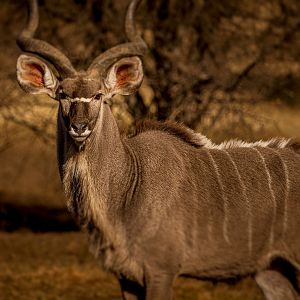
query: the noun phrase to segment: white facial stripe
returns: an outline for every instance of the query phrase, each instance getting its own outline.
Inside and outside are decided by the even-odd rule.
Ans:
[[[93,97],[89,98],[85,98],[81,97],[83,98],[70,98],[70,101],[73,102],[84,102],[88,103],[92,101],[93,99]]]
[[[82,80],[87,81],[97,81],[95,79],[89,78],[85,78]],[[74,78],[68,78],[68,81],[75,81],[76,80],[77,82],[78,78],[76,77]]]

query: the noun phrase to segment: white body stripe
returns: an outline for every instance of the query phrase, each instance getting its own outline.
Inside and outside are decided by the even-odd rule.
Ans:
[[[281,161],[283,162],[284,172],[285,172],[286,186],[285,192],[284,205],[284,209],[283,226],[283,239],[287,230],[288,212],[288,201],[290,189],[289,174],[287,166],[284,160],[281,157]]]
[[[220,173],[217,165],[212,155],[208,149],[206,151],[213,166],[217,177],[218,184],[219,184],[222,196],[224,212],[223,229],[223,234],[225,241],[229,244],[230,244],[230,240],[228,236],[228,230],[227,226],[228,220],[228,200],[225,193],[223,185],[221,179]]]
[[[273,214],[272,218],[270,234],[270,243],[272,246],[274,239],[274,229],[275,221],[277,206],[276,200],[273,189],[272,188],[272,179],[266,163],[264,158],[260,151],[256,148],[252,148],[259,156],[262,162],[266,172],[268,183],[269,190],[271,198],[273,210]]]
[[[288,199],[290,190],[290,186],[289,173],[287,166],[284,160],[280,154],[279,155],[278,151],[273,149],[274,152],[280,160],[282,164],[285,176],[285,188],[284,203],[283,222],[282,226],[283,228],[282,234],[284,239],[285,234],[287,230],[288,209]]]
[[[247,195],[246,188],[243,182],[242,178],[235,162],[232,157],[227,151],[228,150],[224,150],[232,164],[234,168],[241,186],[242,190],[242,195],[246,203],[248,218],[248,223],[247,227],[248,235],[248,248],[250,256],[252,253],[252,240],[253,236],[252,229],[252,221],[253,217],[252,214],[252,210],[251,205],[249,199]]]

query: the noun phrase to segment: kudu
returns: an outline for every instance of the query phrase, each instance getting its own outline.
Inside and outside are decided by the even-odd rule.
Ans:
[[[217,146],[203,136],[183,126],[169,122],[141,122],[134,136],[126,137],[121,135],[109,106],[110,100],[116,94],[129,95],[136,91],[142,82],[143,74],[141,59],[147,48],[145,43],[137,33],[134,23],[134,13],[140,1],[136,0],[131,1],[126,16],[126,32],[129,42],[113,47],[97,57],[86,71],[76,71],[67,57],[47,42],[33,38],[38,25],[38,2],[31,0],[29,7],[29,22],[16,41],[23,51],[35,54],[35,56],[21,55],[17,63],[17,76],[19,84],[25,91],[35,94],[44,93],[59,101],[57,141],[59,171],[70,210],[89,237],[95,256],[101,260],[104,267],[114,273],[119,279],[124,299],[166,300],[172,298],[172,285],[178,276],[189,276],[202,279],[217,280],[253,275],[267,299],[297,299],[299,290],[295,277],[300,268],[300,153],[296,145],[285,139],[274,139],[266,142],[246,143],[232,140]],[[280,267],[286,265],[286,269]]]

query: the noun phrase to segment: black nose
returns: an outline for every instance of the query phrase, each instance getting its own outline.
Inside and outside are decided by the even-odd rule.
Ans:
[[[76,133],[80,135],[84,132],[85,132],[88,126],[87,123],[72,123],[71,126]]]

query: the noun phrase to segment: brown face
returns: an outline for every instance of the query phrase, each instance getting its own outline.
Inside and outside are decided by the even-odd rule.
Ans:
[[[84,142],[91,133],[96,123],[101,105],[102,97],[100,94],[98,94],[91,98],[74,98],[76,99],[68,98],[61,98],[60,101],[62,114],[65,125],[70,135],[76,143]]]
[[[60,103],[63,120],[70,136],[77,144],[84,143],[87,138],[91,135],[95,126],[101,107],[101,103],[111,98],[116,94],[127,95],[134,93],[141,84],[143,77],[143,73],[141,61],[137,56],[122,58],[109,67],[104,77],[98,78],[91,77],[93,76],[85,72],[81,72],[76,76],[59,81],[45,62],[33,56],[21,55],[18,60],[17,65],[17,76],[20,86],[26,91],[35,94],[45,93],[54,99],[58,100]]]
[[[63,119],[66,127],[70,135],[77,144],[84,142],[91,133],[96,123],[100,108],[101,101],[103,101],[103,88],[100,80],[98,80],[86,77],[78,77],[76,78],[66,79],[60,83],[57,94],[57,98],[60,102]]]
[[[134,22],[134,13],[142,0],[131,0],[127,10],[125,21],[126,34],[128,42],[117,45],[105,51],[94,58],[87,71],[77,71],[73,66],[70,60],[57,48],[45,41],[33,38],[39,24],[38,0],[30,0],[28,8],[29,14],[27,24],[18,37],[17,42],[22,51],[37,55],[20,55],[17,62],[17,78],[20,85],[26,92],[34,94],[46,94],[60,102],[60,111],[59,118],[63,118],[67,130],[69,134],[77,144],[82,143],[92,134],[103,103],[117,94],[126,95],[134,93],[141,84],[143,77],[143,71],[140,57],[146,53],[148,47],[136,30]],[[49,61],[59,74],[58,79],[48,63]]]

